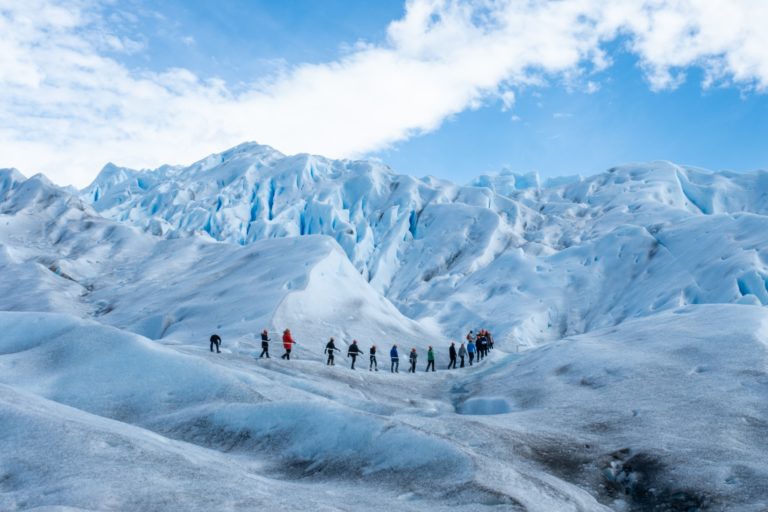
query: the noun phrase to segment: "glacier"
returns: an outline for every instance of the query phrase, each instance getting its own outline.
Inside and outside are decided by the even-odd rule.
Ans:
[[[336,160],[310,155],[286,156],[267,146],[249,142],[189,165],[137,171],[108,164],[84,191],[58,187],[39,174],[28,179],[16,170],[0,170],[0,388],[0,510],[391,510],[510,510],[553,511],[728,510],[761,511],[768,507],[768,310],[768,172],[715,172],[663,162],[623,165],[598,174],[545,180],[509,172],[480,176],[463,186],[434,178],[399,175],[380,162]],[[332,335],[343,350],[356,338],[364,350],[376,343],[382,371],[392,344],[421,352],[417,375],[368,372],[365,356],[353,372],[341,356],[334,368],[324,365],[323,346]],[[476,327],[489,327],[498,342],[490,357],[474,367],[447,371],[447,345]],[[295,361],[280,361],[280,332],[289,326],[298,342]],[[272,359],[258,359],[261,329],[270,331]],[[428,345],[436,347],[438,373],[423,373]],[[214,331],[223,338],[222,354],[210,353],[207,340]]]
[[[268,146],[246,143],[183,168],[167,167],[139,172],[108,165],[82,194],[82,199],[105,217],[130,223],[145,231],[170,238],[198,234],[241,246],[265,239],[320,234],[334,238],[363,277],[407,316],[453,333],[468,325],[484,325],[535,344],[615,324],[623,320],[687,304],[744,302],[768,305],[766,247],[761,244],[766,227],[768,172],[714,173],[664,162],[619,167],[589,178],[572,177],[543,183],[538,177],[507,174],[480,177],[464,187],[441,180],[398,175],[380,162],[331,160],[313,155],[284,156]]]

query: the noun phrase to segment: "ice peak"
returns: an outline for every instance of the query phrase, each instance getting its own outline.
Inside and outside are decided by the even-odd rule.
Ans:
[[[237,156],[239,157],[244,156],[278,158],[286,156],[269,145],[260,144],[254,141],[247,141],[228,149],[221,153],[222,159],[225,161]]]
[[[541,188],[541,180],[539,174],[535,171],[527,173],[517,173],[507,168],[496,174],[484,174],[477,177],[469,183],[469,186],[488,188],[497,193],[508,196],[513,194],[518,191],[529,189],[537,189]]]
[[[241,162],[246,161],[256,164],[274,161],[286,157],[284,155],[270,146],[259,144],[255,142],[245,142],[219,153],[214,153],[192,164],[188,169],[194,172],[206,172],[214,169],[224,164],[239,161]]]
[[[96,190],[102,188],[115,186],[125,181],[134,177],[139,171],[125,167],[118,166],[110,161],[102,169],[91,184],[82,191],[85,193],[92,193]]]

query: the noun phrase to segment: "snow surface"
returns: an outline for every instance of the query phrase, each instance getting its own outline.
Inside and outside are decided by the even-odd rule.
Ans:
[[[376,162],[338,161],[307,155],[288,156],[250,142],[186,167],[139,171],[109,165],[80,196],[38,175],[28,179],[13,169],[0,173],[0,510],[392,510],[766,510],[768,502],[768,260],[768,173],[716,173],[664,163],[625,166],[588,178],[575,177],[544,182],[534,175],[482,176],[467,186],[397,175]],[[489,358],[472,367],[447,372],[447,344],[480,325],[492,328],[498,345]],[[281,360],[280,332],[290,326],[298,343],[291,361]],[[365,352],[352,372],[343,350],[356,337]],[[341,350],[335,367],[325,366],[322,348],[331,335]],[[418,375],[406,374],[405,354],[413,346],[421,352]],[[260,330],[270,330],[272,359],[258,359]],[[402,372],[390,374],[388,352],[393,343],[399,344]],[[436,347],[438,372],[424,374],[426,346]],[[367,348],[376,343],[380,372],[368,372]],[[207,339],[215,331],[223,337],[222,354],[210,353]]]

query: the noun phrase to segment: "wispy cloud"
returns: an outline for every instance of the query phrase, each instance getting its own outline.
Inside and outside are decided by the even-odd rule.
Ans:
[[[592,73],[611,66],[604,44],[620,37],[638,58],[653,90],[678,87],[690,65],[705,69],[705,87],[723,83],[763,93],[768,87],[768,33],[763,26],[768,17],[768,2],[757,0],[636,0],[576,0],[561,2],[410,0],[404,17],[390,24],[385,45],[356,44],[334,63],[292,65],[244,88],[213,77],[200,77],[185,69],[170,69],[160,72],[132,69],[120,62],[119,54],[143,51],[147,42],[118,35],[97,5],[88,1],[0,0],[0,165],[14,165],[27,172],[41,170],[59,182],[85,184],[106,160],[138,167],[170,162],[183,162],[249,139],[268,143],[285,152],[309,151],[335,156],[356,156],[438,128],[447,117],[498,99],[506,110],[513,107],[516,88],[563,77],[570,81],[585,77],[584,89],[594,91],[599,85]]]

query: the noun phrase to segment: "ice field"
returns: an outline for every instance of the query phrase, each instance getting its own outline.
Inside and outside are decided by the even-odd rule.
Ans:
[[[0,452],[0,510],[516,510],[547,511],[722,510],[763,511],[768,506],[768,172],[716,173],[663,162],[623,166],[592,176],[544,182],[534,175],[481,176],[466,186],[398,174],[380,163],[284,154],[250,142],[186,167],[138,171],[108,165],[84,191],[57,187],[40,175],[28,178],[13,170],[0,171]],[[482,326],[494,332],[496,347],[487,359],[471,367],[447,371],[449,343]],[[298,344],[290,361],[281,360],[280,333],[289,326]],[[335,367],[326,366],[322,347],[332,335],[341,351]],[[356,338],[364,352],[353,372],[343,351]],[[258,359],[263,328],[271,332],[271,359]],[[406,353],[413,346],[420,352],[416,375],[406,374]],[[436,347],[438,372],[424,373],[427,346]],[[400,350],[400,373],[390,374],[389,350],[395,342]],[[377,344],[379,372],[368,372],[367,349]],[[223,338],[222,354],[211,353],[208,338],[214,331]]]

